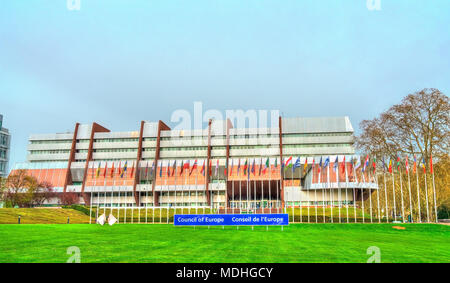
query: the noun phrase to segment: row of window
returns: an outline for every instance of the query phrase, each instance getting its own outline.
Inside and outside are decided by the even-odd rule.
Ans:
[[[32,140],[31,139],[30,144],[61,144],[70,143],[73,141],[71,140]]]
[[[346,143],[324,143],[322,144],[303,144],[287,145],[283,145],[283,148],[309,148],[326,147],[349,147],[353,145]]]
[[[136,138],[112,138],[108,139],[95,139],[94,142],[102,143],[109,142],[136,142],[140,139]]]
[[[30,151],[31,156],[32,155],[43,154],[65,154],[70,153],[70,150],[34,150]]]
[[[119,148],[115,149],[95,149],[92,151],[99,153],[104,153],[121,152],[137,152],[137,148]]]
[[[282,136],[287,138],[292,137],[312,137],[331,136],[352,136],[352,133],[350,132],[338,132],[336,133],[301,133],[283,134]]]
[[[161,151],[190,151],[203,150],[207,150],[207,147],[205,146],[201,147],[201,146],[197,147],[165,147],[161,148]]]

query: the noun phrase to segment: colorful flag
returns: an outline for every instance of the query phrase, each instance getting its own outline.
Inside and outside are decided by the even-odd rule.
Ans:
[[[375,158],[374,156],[372,165],[373,173],[374,175],[376,171],[376,156]]]
[[[426,169],[425,160],[423,156],[422,161],[420,165],[423,169],[425,175],[426,173]]]
[[[387,168],[385,161],[384,155],[382,159],[383,172],[385,172]]]
[[[100,174],[101,168],[101,162],[99,162],[98,167],[96,173],[96,178],[98,178]]]
[[[363,166],[362,172],[365,172],[366,168],[369,164],[369,155],[367,155]]]
[[[337,171],[339,164],[338,160],[338,156],[337,155],[334,163],[333,170],[334,172],[338,172]]]
[[[193,170],[197,168],[197,160],[195,160],[193,165],[190,171],[189,176],[191,176],[191,175],[193,171]]]
[[[235,159],[231,159],[230,174],[231,177],[232,175],[233,170],[234,162],[233,160]]]
[[[393,173],[392,166],[392,158],[390,158],[388,170],[391,175]]]
[[[121,178],[123,178],[126,173],[127,169],[127,161],[126,161],[123,168],[122,167]]]
[[[405,167],[406,173],[409,174],[409,167],[408,160],[408,156],[406,156]]]
[[[240,164],[241,162],[239,158],[237,170],[237,174],[239,177],[240,173]]]
[[[294,172],[296,168],[297,168],[301,167],[300,158],[299,156],[293,165],[292,168],[292,172]]]
[[[318,174],[320,174],[322,169],[322,164],[323,166],[322,161],[322,155],[320,159],[318,166],[319,164],[318,170]]]
[[[114,165],[114,161],[112,165],[110,177],[113,178],[114,176],[115,170]]]
[[[329,155],[325,160],[323,166],[323,168],[325,168],[329,166],[330,160]]]
[[[277,161],[279,159],[275,158],[275,162],[274,164],[275,170],[278,166]]]
[[[414,175],[415,174],[417,169],[417,165],[416,154],[414,154],[413,170]]]
[[[121,162],[119,162],[118,174],[120,177],[122,173]]]
[[[353,169],[357,170],[361,165],[360,157],[358,155],[357,159],[355,156],[356,165],[355,163],[355,168]]]
[[[342,165],[341,166],[342,170],[342,174],[345,174],[346,172],[346,161],[345,156],[344,154]]]
[[[226,177],[228,172],[227,173],[228,165],[228,160],[226,160],[224,168],[224,177]]]
[[[104,172],[103,177],[106,178],[107,172],[108,163],[106,161]]]
[[[266,174],[267,170],[270,166],[270,161],[268,157],[267,159],[264,166],[263,173],[264,174]]]
[[[306,175],[306,172],[308,164],[308,159],[306,156],[303,170],[305,173]]]
[[[182,176],[184,169],[184,160],[182,160],[182,163],[180,167],[180,176]]]
[[[175,176],[174,175],[176,172],[177,166],[177,162],[175,159],[174,162],[171,176]]]
[[[204,159],[203,164],[201,168],[201,173],[204,177],[205,175],[205,161]]]
[[[248,174],[247,173],[248,164],[248,160],[245,161],[243,172],[244,170],[244,175]]]
[[[159,165],[160,169],[159,173],[160,179],[162,176],[162,163],[161,161]]]
[[[397,156],[397,170],[399,173],[400,169],[400,158],[401,157]]]
[[[146,163],[145,176],[146,179],[148,175],[149,164],[148,160]]]
[[[292,156],[287,159],[284,168],[285,166],[285,170],[287,170],[287,169],[292,167],[293,166],[292,161]]]
[[[133,177],[134,169],[135,171],[135,165],[133,161],[131,172],[130,177]]]

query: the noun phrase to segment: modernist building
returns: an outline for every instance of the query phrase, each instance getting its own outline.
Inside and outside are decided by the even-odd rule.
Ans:
[[[16,164],[15,169],[26,169],[39,180],[51,182],[59,193],[74,192],[80,195],[81,203],[118,207],[144,206],[155,207],[214,207],[231,211],[235,209],[264,209],[304,205],[324,205],[351,204],[362,196],[366,197],[377,187],[367,169],[364,174],[352,164],[355,159],[353,129],[348,117],[320,118],[280,118],[278,126],[273,128],[234,128],[232,121],[210,121],[207,129],[195,130],[172,130],[163,122],[148,122],[142,121],[137,131],[125,132],[113,132],[98,124],[76,124],[73,132],[65,133],[31,135],[29,139],[27,163]]]
[[[7,177],[8,173],[9,150],[10,148],[10,140],[11,138],[8,129],[4,128],[3,127],[3,115],[0,114],[0,177]]]

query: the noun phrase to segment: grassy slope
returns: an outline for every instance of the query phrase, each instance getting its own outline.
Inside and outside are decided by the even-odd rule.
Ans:
[[[70,217],[70,223],[89,223],[89,217],[83,213],[72,209],[44,208],[0,208],[0,224],[17,224],[19,214],[21,217],[21,224],[63,224],[67,223],[67,218]]]
[[[68,246],[78,246],[81,250],[81,262],[88,262],[365,262],[370,257],[366,253],[368,246],[378,246],[381,250],[381,262],[450,262],[450,226],[426,224],[399,225],[406,227],[406,230],[395,230],[388,224],[313,224],[291,225],[282,232],[279,227],[270,227],[268,232],[265,227],[256,227],[253,232],[250,227],[242,227],[238,230],[234,227],[213,227],[209,229],[205,227],[175,227],[171,225],[141,225],[133,224],[109,226],[74,225],[0,225],[0,262],[64,262],[70,257],[66,253]]]

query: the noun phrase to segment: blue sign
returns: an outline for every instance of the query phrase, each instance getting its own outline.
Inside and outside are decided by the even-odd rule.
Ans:
[[[222,226],[251,226],[264,225],[262,226],[271,225],[289,225],[289,219],[288,214],[198,214],[188,215],[185,214],[181,215],[174,215],[174,226],[216,226],[214,225]]]

